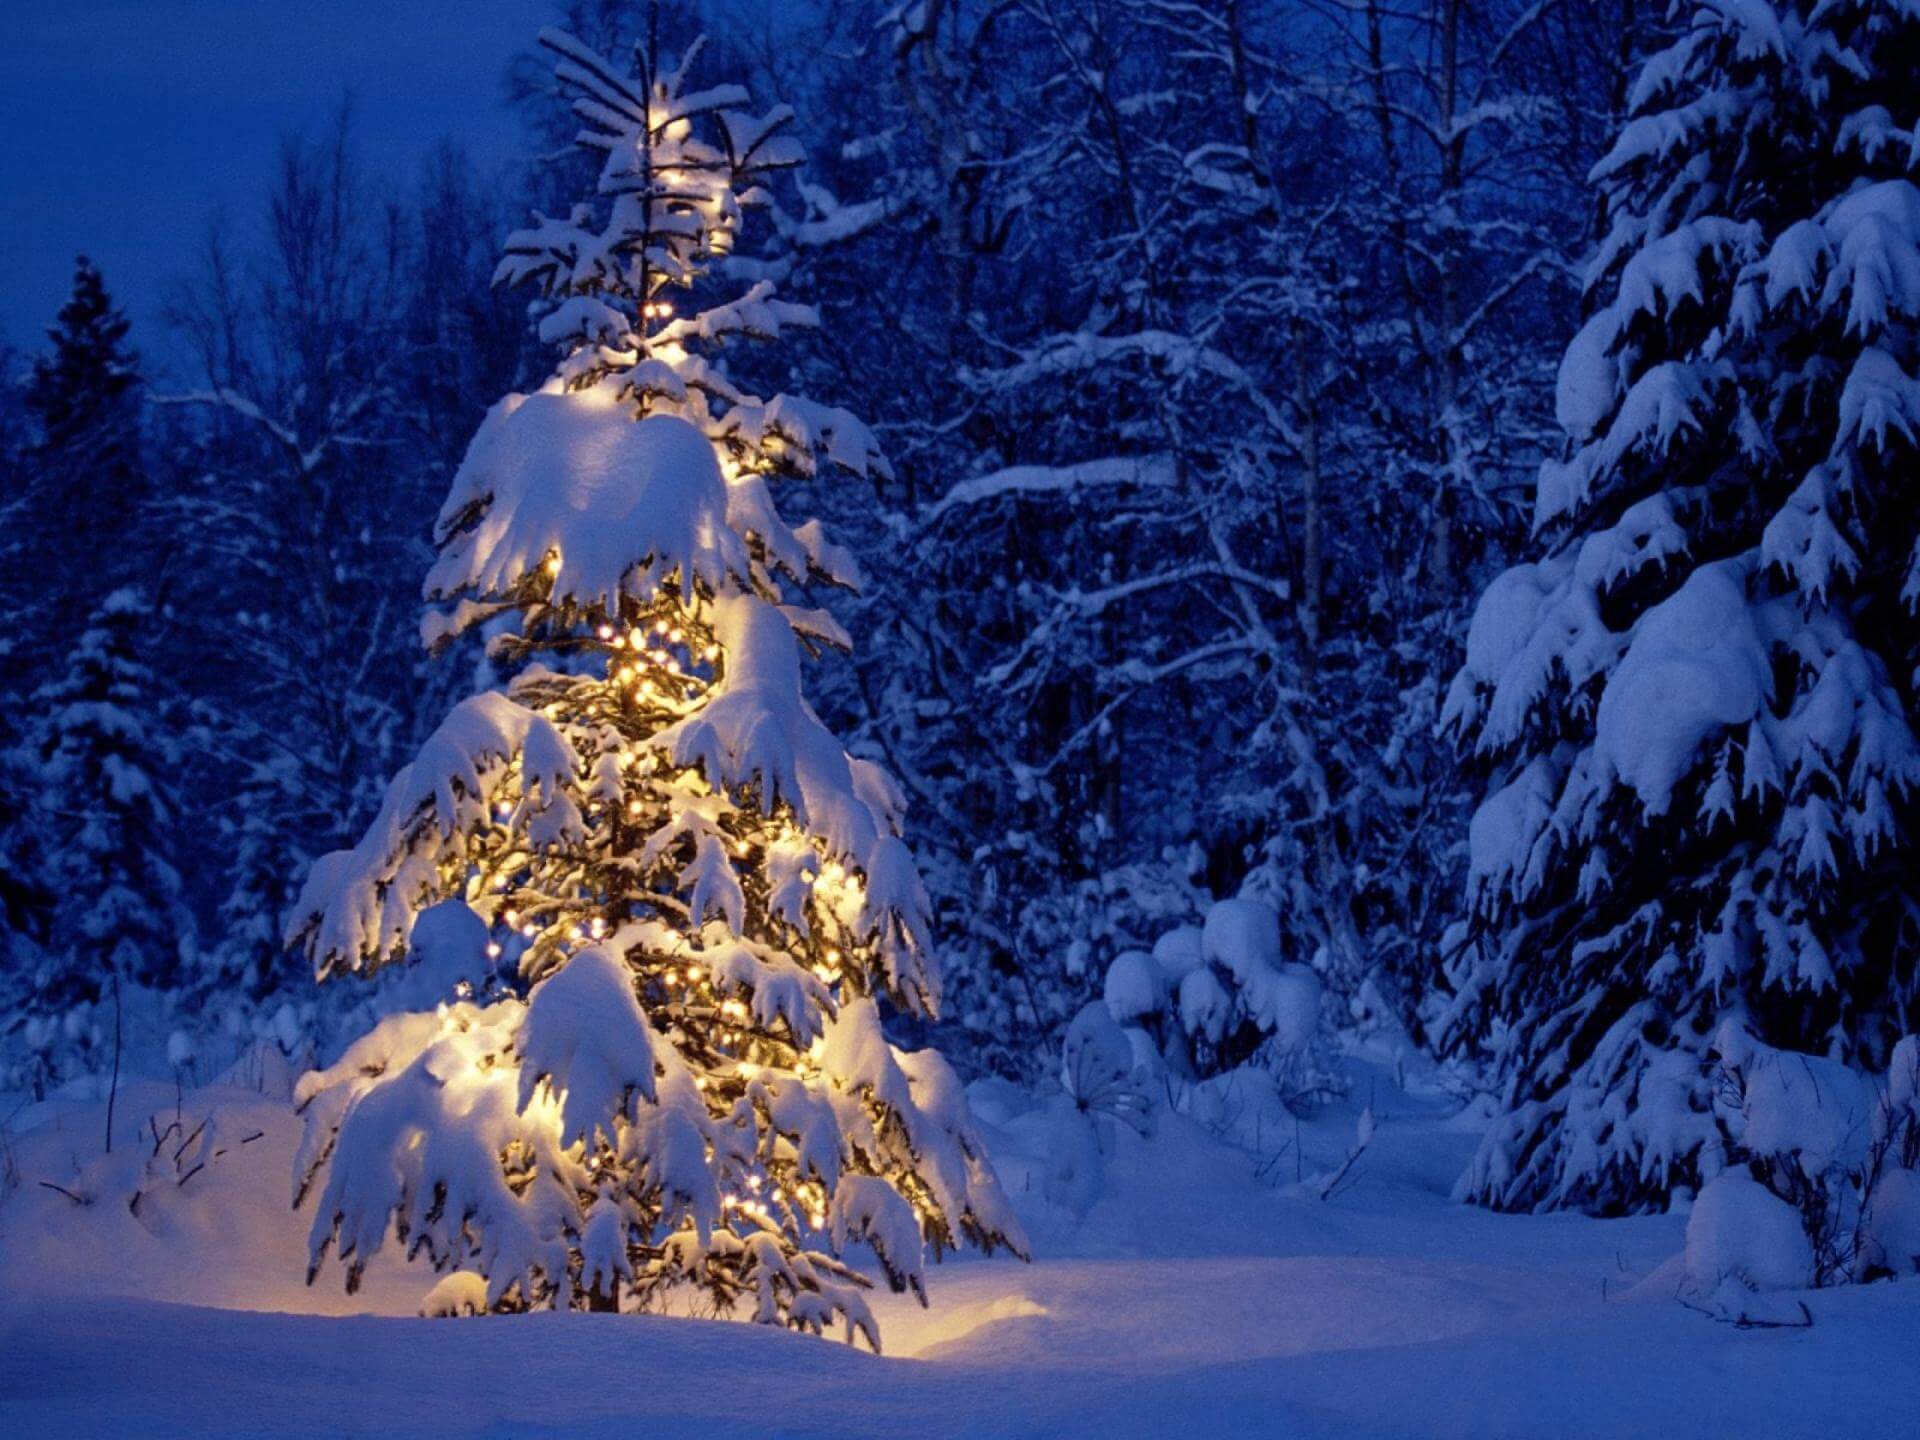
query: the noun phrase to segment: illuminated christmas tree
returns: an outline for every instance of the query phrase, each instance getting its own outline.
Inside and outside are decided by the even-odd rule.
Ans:
[[[801,161],[785,108],[754,119],[738,86],[687,91],[683,75],[639,51],[633,77],[563,33],[544,33],[592,148],[604,154],[598,201],[513,235],[497,279],[536,285],[548,303],[539,331],[563,356],[542,389],[499,402],[477,433],[440,516],[424,638],[436,648],[480,626],[508,683],[459,704],[392,785],[363,841],[316,864],[289,929],[325,978],[420,957],[470,976],[434,1012],[393,1015],[299,1090],[310,1124],[296,1174],[297,1198],[320,1182],[312,1265],[335,1252],[352,1287],[390,1232],[441,1270],[479,1272],[493,1307],[687,1308],[819,1331],[834,1320],[878,1343],[850,1246],[868,1244],[893,1288],[923,1293],[923,1254],[961,1244],[1024,1249],[950,1069],[936,1053],[895,1051],[881,1034],[881,1004],[924,1017],[939,1003],[923,885],[898,831],[903,800],[881,767],[849,756],[803,699],[801,655],[851,643],[829,613],[803,603],[805,586],[855,584],[855,567],[812,523],[790,528],[776,512],[769,483],[785,476],[887,474],[868,430],[847,413],[782,393],[765,399],[738,388],[715,358],[734,339],[774,340],[815,318],[761,281],[720,297],[726,257],[771,175]]]

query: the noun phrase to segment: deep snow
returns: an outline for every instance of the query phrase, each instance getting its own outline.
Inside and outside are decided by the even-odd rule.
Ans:
[[[1080,1219],[1041,1198],[1046,1116],[1001,1087],[981,1095],[1001,1173],[1033,1237],[1037,1260],[948,1263],[930,1272],[931,1309],[888,1295],[877,1302],[887,1356],[754,1326],[677,1318],[552,1314],[453,1321],[411,1318],[434,1276],[383,1253],[359,1296],[302,1284],[307,1219],[286,1204],[297,1123],[283,1102],[229,1088],[186,1096],[188,1129],[210,1112],[225,1152],[180,1188],[164,1154],[153,1186],[138,1134],[174,1116],[173,1092],[149,1085],[122,1094],[116,1155],[100,1157],[100,1106],[50,1103],[13,1119],[0,1221],[0,1434],[42,1436],[560,1436],[604,1422],[655,1436],[1542,1436],[1905,1434],[1920,1417],[1920,1282],[1804,1293],[1812,1328],[1737,1331],[1676,1303],[1683,1215],[1618,1220],[1496,1215],[1446,1198],[1480,1128],[1439,1094],[1404,1095],[1384,1072],[1353,1065],[1353,1096],[1301,1128],[1298,1173],[1310,1178],[1347,1152],[1360,1106],[1371,1101],[1378,1131],[1347,1184],[1326,1201],[1296,1185],[1292,1151],[1267,1166],[1164,1113],[1151,1141],[1118,1133],[1103,1197]],[[144,1177],[151,1187],[136,1219],[126,1201]]]

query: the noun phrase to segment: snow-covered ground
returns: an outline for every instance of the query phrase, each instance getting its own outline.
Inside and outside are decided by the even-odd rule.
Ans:
[[[678,1318],[568,1314],[439,1321],[413,1317],[432,1275],[384,1254],[357,1297],[303,1284],[306,1215],[288,1209],[290,1160],[300,1125],[283,1103],[238,1089],[189,1093],[180,1109],[184,1132],[213,1117],[176,1163],[174,1138],[149,1159],[177,1104],[170,1088],[122,1091],[115,1154],[102,1157],[100,1106],[47,1104],[14,1117],[0,1164],[8,1188],[0,1209],[0,1434],[24,1436],[560,1436],[617,1424],[651,1436],[1694,1436],[1908,1435],[1920,1418],[1920,1281],[1806,1292],[1811,1328],[1735,1330],[1674,1300],[1684,1219],[1497,1216],[1447,1199],[1478,1129],[1438,1096],[1406,1096],[1384,1072],[1354,1069],[1354,1103],[1330,1106],[1268,1166],[1165,1114],[1151,1141],[1120,1134],[1100,1201],[1078,1218],[1041,1198],[1046,1119],[1003,1090],[982,1096],[1003,1178],[1029,1229],[1036,1261],[951,1262],[932,1272],[930,1309],[887,1296],[878,1305],[887,1355],[748,1325]],[[1378,1120],[1374,1141],[1330,1200],[1293,1183],[1338,1164],[1369,1096]]]

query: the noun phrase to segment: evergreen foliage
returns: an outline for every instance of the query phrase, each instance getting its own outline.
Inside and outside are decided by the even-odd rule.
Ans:
[[[601,165],[597,199],[511,235],[497,277],[542,293],[541,337],[562,353],[546,385],[496,404],[472,442],[440,514],[423,637],[437,650],[481,626],[504,683],[458,704],[393,783],[362,842],[316,863],[289,926],[324,976],[451,950],[463,976],[484,951],[502,961],[484,996],[465,978],[437,1012],[393,1015],[298,1092],[310,1115],[300,1190],[324,1176],[313,1231],[314,1266],[337,1253],[352,1285],[389,1230],[440,1268],[484,1273],[489,1304],[653,1308],[689,1303],[818,1332],[834,1320],[879,1343],[848,1248],[868,1245],[894,1288],[918,1292],[926,1248],[1022,1246],[951,1069],[934,1051],[897,1052],[880,1033],[881,1005],[929,1017],[940,1000],[925,891],[897,829],[905,803],[884,769],[847,755],[801,694],[802,655],[852,643],[829,613],[805,603],[808,586],[854,585],[858,572],[815,522],[790,528],[773,505],[773,485],[790,476],[886,474],[874,439],[851,414],[790,394],[750,394],[718,359],[724,347],[817,323],[763,278],[730,290],[725,262],[771,178],[801,161],[784,106],[756,117],[741,87],[687,88],[687,65],[659,67],[649,40],[632,75],[563,32],[542,34]]]
[[[1920,998],[1920,917],[1913,902],[1920,514],[1912,496],[1920,390],[1920,191],[1912,180],[1920,14],[1887,0],[1703,6],[1634,81],[1630,120],[1594,173],[1611,226],[1587,271],[1591,313],[1562,359],[1556,401],[1568,448],[1541,467],[1534,509],[1537,557],[1501,575],[1482,597],[1444,716],[1493,774],[1472,826],[1471,933],[1464,937],[1447,1039],[1493,1048],[1507,1112],[1484,1143],[1462,1193],[1501,1207],[1642,1208],[1698,1181],[1720,1139],[1704,1055],[1721,1019],[1734,1017],[1763,1044],[1881,1070]]]
[[[84,256],[77,258],[72,292],[48,334],[52,349],[36,358],[23,399],[39,430],[30,461],[36,473],[31,521],[65,546],[65,558],[115,564],[114,546],[138,523],[143,477],[137,396],[138,362],[127,344],[130,323],[109,297],[99,268]]]
[[[192,955],[193,931],[172,854],[173,811],[166,780],[178,758],[153,694],[153,675],[140,653],[151,620],[140,594],[123,589],[107,597],[81,633],[62,675],[34,695],[37,721],[28,756],[35,785],[27,810],[36,862],[31,871],[48,906],[47,931],[37,947],[15,951],[10,1013],[26,1039],[24,1063],[35,1085],[99,1052],[106,1035],[91,1007],[128,984],[166,991],[180,984],[183,958]]]

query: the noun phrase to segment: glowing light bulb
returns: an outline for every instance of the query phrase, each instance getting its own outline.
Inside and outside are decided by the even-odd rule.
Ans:
[[[604,641],[612,639],[614,634],[612,626],[604,624],[598,627],[598,637]]]
[[[489,957],[497,959],[502,954],[502,946],[497,942],[491,942],[486,946],[486,951]]]

